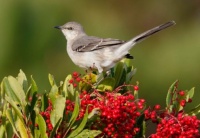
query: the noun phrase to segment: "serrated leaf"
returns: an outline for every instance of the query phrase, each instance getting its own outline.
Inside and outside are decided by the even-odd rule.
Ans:
[[[74,130],[72,132],[68,137],[68,138],[72,138],[79,134],[84,128],[87,122],[88,114],[88,106],[86,110],[86,111],[82,120],[79,126]]]
[[[51,112],[50,119],[51,117],[51,122],[54,128],[55,126],[60,119],[61,118],[63,118],[63,114],[65,107],[65,98],[60,95],[58,97],[57,95],[55,102],[53,104],[53,110]]]
[[[200,112],[200,104],[198,105],[190,111],[187,113],[190,115],[198,115]]]
[[[25,74],[20,68],[20,71],[17,77],[18,82],[21,84],[22,88],[26,91],[28,88],[28,82]]]
[[[103,92],[108,91],[112,91],[114,89],[115,83],[115,79],[113,78],[106,78],[102,80],[97,87],[98,90]]]
[[[38,124],[41,137],[42,138],[47,138],[46,129],[46,124],[44,118],[39,114],[37,114],[37,122]]]

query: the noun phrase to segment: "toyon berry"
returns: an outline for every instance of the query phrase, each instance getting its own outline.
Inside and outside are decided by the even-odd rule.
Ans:
[[[162,107],[158,104],[154,106],[155,111],[156,110],[158,110]]]
[[[73,87],[77,87],[77,84],[75,83],[74,82]]]
[[[80,76],[79,78],[78,76],[76,79],[77,82],[80,82],[81,80]]]
[[[127,137],[134,137],[138,132],[139,134],[139,129],[136,125],[136,121],[141,115],[140,110],[145,108],[145,100],[143,99],[139,100],[139,102],[135,100],[133,95],[129,94],[121,95],[118,93],[106,92],[102,95],[98,93],[94,93],[92,94],[86,91],[83,91],[80,95],[80,108],[78,118],[75,120],[80,120],[83,118],[87,108],[88,108],[88,113],[93,112],[95,112],[98,116],[99,114],[99,119],[93,122],[91,126],[91,129],[100,129],[102,132],[101,136],[108,137],[123,137],[127,134]],[[70,102],[70,100],[66,100],[66,105],[65,112],[67,116],[69,114],[68,113],[73,111],[74,107],[74,102]],[[89,109],[88,107],[89,104]]]
[[[198,138],[200,137],[199,128],[200,124],[200,120],[198,120],[196,116],[189,116],[182,114],[184,113],[179,113],[177,116],[177,117],[170,115],[162,119],[161,120],[159,124],[157,126],[156,133],[151,135],[150,138]]]
[[[134,88],[134,90],[138,91],[139,90],[139,86],[137,85],[135,85]]]
[[[71,84],[73,84],[74,80],[72,79],[70,79],[69,82]]]
[[[182,96],[186,95],[185,94],[185,92],[183,91],[179,91],[179,95]]]
[[[77,78],[79,76],[78,72],[73,72],[73,74],[72,74],[74,78]]]
[[[186,103],[186,100],[181,100],[180,103],[180,105],[184,107]]]

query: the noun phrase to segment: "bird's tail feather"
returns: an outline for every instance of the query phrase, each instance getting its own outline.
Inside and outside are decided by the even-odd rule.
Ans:
[[[153,34],[157,33],[158,32],[171,26],[177,24],[173,21],[170,21],[168,22],[153,28],[145,32],[138,35],[122,45],[115,51],[116,55],[127,54],[127,53],[135,44],[140,42],[147,38]]]

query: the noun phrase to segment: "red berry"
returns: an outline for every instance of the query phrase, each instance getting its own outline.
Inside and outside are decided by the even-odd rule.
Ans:
[[[137,85],[135,85],[134,88],[134,90],[138,91],[139,90],[139,86]]]
[[[76,72],[72,72],[74,73],[72,74],[74,78],[78,77],[80,75]]]
[[[190,103],[192,102],[192,99],[190,97],[187,102]]]
[[[158,104],[154,106],[155,110],[158,110],[162,107]]]
[[[69,82],[71,84],[75,81],[72,79],[70,79]]]
[[[30,95],[29,99],[30,103],[32,101],[32,97]]]
[[[77,87],[77,84],[75,83],[74,82],[73,87]]]
[[[186,103],[186,100],[181,100],[180,103],[180,105],[184,107]]]
[[[82,81],[81,80],[81,78],[77,77],[76,80],[78,82]]]
[[[183,91],[179,91],[179,95],[182,96],[186,95],[185,94],[185,92]]]

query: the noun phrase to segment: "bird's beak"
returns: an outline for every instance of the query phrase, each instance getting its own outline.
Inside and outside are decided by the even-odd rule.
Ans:
[[[60,29],[61,29],[61,26],[56,26],[53,28]]]

